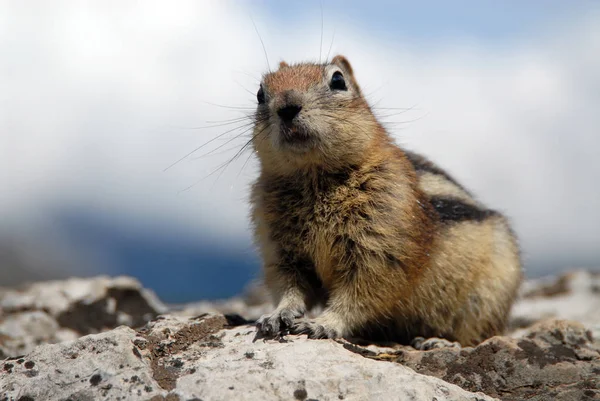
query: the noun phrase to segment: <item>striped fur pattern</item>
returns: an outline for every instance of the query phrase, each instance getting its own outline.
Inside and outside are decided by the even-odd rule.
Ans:
[[[481,204],[446,172],[420,155],[400,149],[376,119],[360,90],[349,62],[341,55],[326,64],[281,64],[280,69],[265,76],[262,82],[265,99],[257,108],[253,144],[260,163],[260,175],[253,186],[251,199],[256,240],[264,263],[264,278],[276,306],[273,313],[262,317],[257,324],[261,334],[305,333],[314,338],[357,337],[408,343],[416,337],[438,337],[468,345],[474,345],[502,331],[521,279],[519,249],[514,235],[505,217]],[[318,305],[324,311],[314,319],[305,318],[305,313]],[[292,119],[283,119],[280,110],[287,107],[298,111]],[[340,73],[345,81],[344,89],[338,89]],[[331,84],[337,74],[338,86]]]

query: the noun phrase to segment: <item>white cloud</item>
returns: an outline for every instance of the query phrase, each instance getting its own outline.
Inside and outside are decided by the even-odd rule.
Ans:
[[[194,130],[180,127],[207,126],[207,122],[241,117],[240,111],[205,104],[204,102],[252,108],[258,79],[267,64],[245,6],[226,2],[183,2],[138,5],[133,2],[99,2],[93,7],[76,2],[0,5],[0,101],[0,217],[17,229],[24,221],[40,227],[55,207],[79,205],[148,221],[150,226],[168,221],[192,232],[214,231],[214,235],[247,238],[247,187],[256,172],[252,159],[242,170],[249,153],[232,163],[221,177],[202,178],[233,156],[244,140],[240,138],[223,147],[230,152],[185,160],[166,172],[161,170],[192,149],[226,130],[227,126]],[[526,251],[531,256],[577,253],[595,254],[600,237],[600,191],[595,187],[600,168],[597,160],[600,89],[600,19],[597,14],[541,29],[538,36],[519,43],[444,42],[432,47],[403,41],[384,42],[367,32],[353,32],[337,25],[333,49],[348,55],[364,88],[381,107],[417,107],[404,115],[385,118],[397,122],[420,118],[409,124],[390,125],[399,142],[423,152],[456,175],[482,199],[512,215]],[[281,60],[318,59],[321,20],[302,21],[291,27],[253,10],[253,16],[268,49],[271,67]],[[327,17],[322,54],[328,49],[332,31]],[[227,140],[219,139],[213,143],[221,146]],[[197,182],[189,191],[178,192]]]

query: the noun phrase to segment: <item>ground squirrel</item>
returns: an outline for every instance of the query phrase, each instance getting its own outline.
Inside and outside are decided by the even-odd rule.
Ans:
[[[257,96],[253,145],[260,164],[260,174],[251,191],[252,217],[256,239],[264,264],[265,283],[277,306],[273,313],[260,318],[256,325],[262,334],[306,333],[312,338],[356,337],[409,343],[416,337],[438,337],[468,345],[474,345],[502,331],[521,279],[520,257],[516,239],[505,217],[483,206],[447,173],[423,157],[398,147],[374,115],[355,79],[351,65],[342,55],[327,63],[279,64],[279,70],[264,75]],[[323,312],[313,320],[303,316],[314,306],[323,306]]]

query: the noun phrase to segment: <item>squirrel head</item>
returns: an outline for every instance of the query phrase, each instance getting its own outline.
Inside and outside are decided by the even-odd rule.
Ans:
[[[263,168],[273,168],[280,172],[291,171],[312,166],[335,167],[341,164],[356,162],[375,139],[380,128],[355,78],[353,68],[344,56],[338,55],[326,64],[304,63],[290,65],[282,61],[278,70],[264,75],[257,93],[257,107],[253,139],[253,144]]]

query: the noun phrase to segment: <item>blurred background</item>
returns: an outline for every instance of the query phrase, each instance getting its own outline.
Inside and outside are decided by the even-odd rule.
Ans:
[[[509,1],[302,1],[179,1],[175,2],[99,1],[0,1],[0,286],[10,286],[25,280],[104,274],[131,274],[169,303],[233,296],[261,272],[248,224],[248,187],[258,171],[250,149],[238,154],[250,136],[242,118],[253,110],[261,74],[281,61],[321,60],[339,53],[348,57],[370,102],[384,108],[410,108],[405,113],[389,112],[380,116],[399,144],[427,155],[458,178],[485,202],[510,216],[521,241],[527,276],[534,277],[575,267],[600,267],[600,164],[597,160],[600,132],[600,2],[551,0]],[[264,42],[268,63],[256,29]]]

